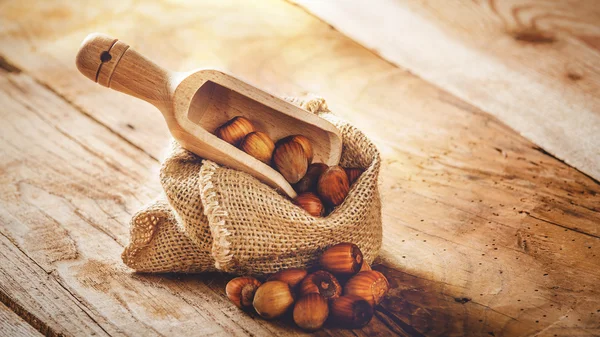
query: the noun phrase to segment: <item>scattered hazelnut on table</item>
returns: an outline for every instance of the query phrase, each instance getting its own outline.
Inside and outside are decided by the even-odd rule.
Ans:
[[[324,270],[320,270],[308,275],[302,282],[300,286],[300,294],[303,295],[311,293],[317,293],[321,294],[324,298],[328,299],[335,298],[340,296],[342,292],[341,286],[336,278],[330,273]]]
[[[329,306],[327,300],[321,295],[317,293],[311,293],[301,297],[295,304],[293,311],[293,321],[301,328],[308,331],[312,331],[320,329],[322,327],[329,315]]]
[[[226,294],[229,299],[237,306],[242,309],[246,309],[252,307],[252,303],[256,290],[261,286],[261,282],[253,277],[245,276],[247,277],[238,277],[233,279],[227,283],[226,288]]]
[[[288,284],[282,281],[267,281],[258,288],[254,296],[253,305],[257,313],[262,317],[268,319],[276,318],[284,314],[294,303],[294,297]]]
[[[357,245],[350,243],[341,243],[328,248],[320,257],[319,261],[321,266],[326,270],[334,274],[347,275],[352,275],[359,272],[364,262],[362,253]]]
[[[359,328],[369,323],[373,316],[373,308],[367,301],[360,297],[355,295],[345,295],[331,301],[330,315],[334,323],[338,326],[346,328]]]
[[[276,281],[274,280],[286,282],[292,289],[296,289],[300,283],[308,274],[306,269],[298,268],[291,268],[282,270],[270,276],[266,281]]]
[[[363,298],[373,306],[379,304],[389,289],[389,284],[385,276],[379,272],[374,270],[360,272],[348,280],[344,287],[344,295],[356,295]]]
[[[308,275],[306,269],[292,268],[282,270],[272,275],[262,285],[257,279],[248,276],[234,278],[227,284],[226,291],[227,295],[235,305],[245,310],[252,306],[259,315],[266,319],[274,319],[291,311],[293,320],[302,330],[313,331],[320,329],[328,319],[338,328],[359,328],[369,323],[374,315],[374,307],[380,303],[389,289],[389,284],[384,275],[371,269],[357,245],[346,242],[330,246],[319,258],[321,266],[339,275],[341,281],[348,280],[342,287],[335,275],[322,269]]]

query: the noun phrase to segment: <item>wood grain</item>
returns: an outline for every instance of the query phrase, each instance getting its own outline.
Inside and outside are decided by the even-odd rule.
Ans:
[[[136,48],[167,67],[182,70],[202,66],[219,66],[268,90],[284,95],[315,91],[327,98],[332,110],[360,127],[378,145],[383,157],[381,186],[384,208],[384,244],[378,269],[388,276],[393,289],[377,312],[377,320],[361,330],[324,330],[320,334],[434,336],[493,335],[586,336],[600,333],[599,255],[600,251],[600,186],[591,179],[554,158],[482,110],[413,75],[410,71],[391,65],[298,8],[278,0],[251,4],[241,1],[172,3],[115,1],[99,3],[78,16],[79,2],[48,1],[39,11],[31,11],[28,1],[2,3],[0,19],[11,24],[0,27],[0,52],[10,73],[4,76],[0,100],[7,103],[2,111],[1,208],[16,220],[1,224],[2,233],[12,238],[16,246],[68,288],[109,334],[141,334],[212,333],[219,335],[299,335],[289,322],[266,322],[241,313],[226,300],[223,292],[226,276],[130,275],[118,258],[128,236],[126,223],[134,211],[158,195],[157,161],[170,138],[153,107],[94,85],[77,73],[72,60],[81,39],[91,31],[105,31],[136,43]],[[54,237],[41,246],[38,232]],[[167,44],[186,48],[164,48]]]
[[[7,307],[0,302],[0,331],[7,336],[42,336],[41,334]]]
[[[14,315],[19,315],[25,325],[42,333],[47,336],[57,336],[63,332],[72,335],[85,335],[108,336],[107,332],[91,317],[89,310],[81,305],[77,300],[61,283],[13,244],[5,235],[4,227],[8,225],[14,225],[14,221],[3,209],[0,215],[3,225],[0,235],[0,256],[3,262],[0,267],[0,306],[10,309]],[[14,336],[19,334],[6,333],[6,336]],[[0,331],[11,331],[0,329]]]
[[[547,151],[600,181],[600,72],[596,66],[600,61],[600,7],[595,0],[554,1],[550,0],[478,0],[474,1],[456,0],[447,1],[427,0],[378,0],[367,3],[359,1],[337,1],[293,0],[341,31],[391,62],[409,70],[467,102],[495,116]]]

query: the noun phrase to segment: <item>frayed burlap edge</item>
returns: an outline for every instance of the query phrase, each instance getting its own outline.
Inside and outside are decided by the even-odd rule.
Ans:
[[[232,255],[229,248],[231,244],[227,239],[230,234],[224,225],[227,217],[227,211],[220,206],[217,195],[211,180],[216,170],[219,166],[215,163],[208,160],[204,160],[199,172],[201,179],[199,188],[200,190],[202,203],[204,207],[204,214],[207,216],[213,240],[212,251],[213,258],[215,259],[215,268],[221,269],[232,261]]]

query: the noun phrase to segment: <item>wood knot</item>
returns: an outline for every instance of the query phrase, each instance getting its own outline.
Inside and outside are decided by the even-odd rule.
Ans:
[[[556,42],[557,40],[554,34],[536,29],[532,28],[527,28],[527,29],[516,31],[512,33],[513,38],[517,41],[535,44],[550,44]]]
[[[576,73],[570,72],[567,73],[567,78],[573,81],[578,81],[582,79],[582,75]]]
[[[457,302],[463,304],[467,303],[467,302],[471,301],[471,299],[466,297],[461,297],[463,298],[458,297],[454,299],[456,303]]]

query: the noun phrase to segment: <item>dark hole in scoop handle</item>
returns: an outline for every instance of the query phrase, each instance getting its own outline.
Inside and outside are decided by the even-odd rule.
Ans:
[[[158,106],[164,106],[170,97],[169,72],[154,63],[131,48],[125,43],[115,38],[102,34],[95,33],[90,35],[83,41],[76,58],[76,65],[81,73],[92,80],[102,85],[127,94],[144,100]]]

